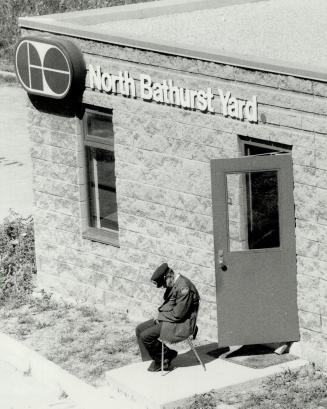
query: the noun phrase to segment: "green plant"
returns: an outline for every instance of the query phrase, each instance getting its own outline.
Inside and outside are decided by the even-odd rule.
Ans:
[[[67,343],[72,343],[74,341],[74,337],[71,335],[67,334],[60,336],[60,343],[64,344]]]
[[[217,404],[214,393],[210,392],[202,394],[196,395],[195,395],[193,399],[193,402],[190,404],[189,409],[212,409],[216,408],[216,404]]]
[[[90,331],[90,326],[85,324],[82,324],[78,329],[79,332],[86,332]]]
[[[30,327],[22,326],[17,329],[17,334],[18,338],[23,340],[24,339],[28,336],[30,335],[31,331]]]
[[[88,305],[86,305],[82,304],[84,305],[77,306],[77,310],[81,312],[83,317],[91,317],[93,318],[96,314],[97,312],[95,308]]]
[[[19,304],[31,293],[34,287],[34,280],[36,272],[34,242],[34,233],[32,216],[25,218],[12,211],[11,214],[4,220],[0,226],[0,302],[11,300]]]
[[[43,321],[40,320],[36,321],[35,326],[36,329],[41,329],[49,327],[53,325],[53,323],[47,321]]]
[[[28,325],[34,324],[35,322],[35,321],[34,317],[31,316],[26,314],[22,314],[18,315],[17,320],[18,324],[23,325],[23,324]]]
[[[52,297],[54,295],[51,293],[47,293],[43,288],[38,295],[37,293],[30,301],[30,305],[33,310],[37,312],[49,311],[53,310],[57,310],[59,305]]]

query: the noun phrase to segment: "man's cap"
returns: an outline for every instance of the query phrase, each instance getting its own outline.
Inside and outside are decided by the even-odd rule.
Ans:
[[[155,270],[150,280],[156,282],[157,286],[157,287],[161,287],[164,283],[165,276],[170,269],[167,263],[163,263]]]

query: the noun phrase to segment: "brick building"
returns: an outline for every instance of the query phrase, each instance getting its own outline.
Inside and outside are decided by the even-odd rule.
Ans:
[[[327,59],[318,39],[312,33],[298,42],[296,21],[291,25],[292,35],[284,34],[297,1],[283,5],[283,18],[275,11],[281,1],[230,1],[227,6],[223,0],[165,0],[159,2],[20,19],[23,37],[17,48],[17,74],[28,92],[30,135],[33,145],[36,251],[39,284],[67,297],[128,312],[134,320],[152,316],[162,296],[148,281],[153,271],[162,261],[192,279],[199,289],[202,300],[199,321],[200,335],[226,346],[264,342],[297,341],[302,355],[327,368],[327,99]],[[316,0],[305,13],[314,13],[306,21],[320,36],[320,26],[314,18],[321,13],[321,2]],[[254,19],[258,25],[250,30],[248,26]]]

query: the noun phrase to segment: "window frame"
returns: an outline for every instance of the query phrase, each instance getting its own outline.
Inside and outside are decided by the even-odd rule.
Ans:
[[[265,149],[269,151],[271,148],[271,154],[270,152],[259,154],[260,155],[268,155],[281,154],[285,153],[291,154],[293,146],[286,144],[269,140],[260,139],[243,135],[238,134],[239,151],[241,156],[247,157],[252,156],[247,152],[247,147],[254,147]],[[268,248],[271,249],[280,249],[282,245],[281,240],[281,226],[280,215],[279,218],[279,246]],[[246,210],[249,206],[247,194],[243,199],[244,201],[243,205]],[[254,251],[259,251],[267,249],[265,248],[259,249],[248,249]],[[280,200],[280,193],[278,190],[278,200]],[[249,243],[249,237],[247,232],[247,240]],[[247,183],[245,179],[243,183]],[[279,185],[279,179],[278,181],[278,187]]]
[[[81,237],[94,241],[119,247],[119,224],[118,226],[118,230],[114,230],[106,228],[99,228],[91,226],[91,209],[90,205],[91,201],[90,182],[90,173],[87,148],[96,148],[114,152],[114,144],[113,140],[108,141],[103,138],[91,135],[88,134],[88,127],[87,120],[89,115],[96,115],[104,117],[110,117],[112,122],[113,114],[112,109],[108,110],[104,110],[96,108],[92,108],[86,107],[84,111],[82,120],[81,121],[83,142],[82,143],[84,162],[85,187],[86,193],[86,204],[85,208],[86,212],[86,222]],[[117,190],[116,192],[116,203],[117,201]]]
[[[292,151],[292,145],[284,144],[279,142],[275,142],[270,140],[264,140],[252,137],[250,137],[242,135],[238,135],[238,139],[240,147],[240,152],[242,156],[252,156],[247,154],[246,150],[246,145],[267,149],[271,148],[274,154],[282,153],[291,153]]]

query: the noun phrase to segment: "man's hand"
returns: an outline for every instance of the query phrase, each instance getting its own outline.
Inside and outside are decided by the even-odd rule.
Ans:
[[[154,319],[155,324],[159,325],[159,321],[160,322],[158,319]]]

